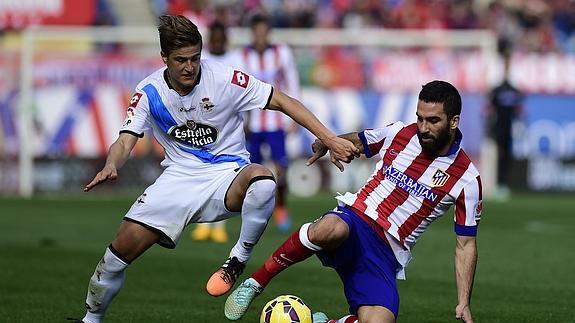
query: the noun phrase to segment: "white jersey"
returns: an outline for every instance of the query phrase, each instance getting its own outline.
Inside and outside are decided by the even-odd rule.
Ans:
[[[245,70],[243,63],[239,54],[237,51],[228,51],[221,55],[215,55],[211,53],[207,50],[203,50],[201,55],[202,59],[215,61],[221,64],[237,69],[241,70]]]
[[[242,61],[242,65],[248,73],[265,82],[271,84],[275,88],[297,99],[300,95],[300,85],[298,72],[291,49],[287,45],[279,44],[271,44],[262,53],[258,52],[253,46],[247,46],[242,49],[240,55]],[[250,113],[249,131],[254,132],[268,132],[272,131],[283,130],[287,124],[287,120],[285,116],[277,111],[259,110],[253,110]]]
[[[404,125],[401,121],[383,128],[363,131],[359,134],[367,157],[378,154],[381,158],[374,172],[363,187],[355,194],[347,193],[343,196],[337,196],[338,200],[352,207],[356,212],[373,220],[387,235],[393,247],[399,246],[406,254],[395,248],[394,251],[399,262],[405,266],[409,261],[409,252],[431,223],[446,212],[453,205],[455,206],[454,217],[454,230],[458,235],[475,236],[482,209],[482,188],[479,172],[460,146],[462,135],[458,130],[456,140],[446,156],[430,158],[425,155],[418,140],[416,124]]]
[[[120,132],[128,132],[140,137],[147,131],[151,131],[165,151],[165,158],[161,166],[177,165],[189,167],[199,167],[220,163],[233,162],[241,166],[249,164],[249,154],[246,149],[242,112],[265,108],[271,98],[272,86],[242,72],[212,61],[202,60],[200,64],[200,81],[188,95],[182,96],[169,86],[165,79],[166,67],[156,71],[139,83],[128,109],[128,115]]]

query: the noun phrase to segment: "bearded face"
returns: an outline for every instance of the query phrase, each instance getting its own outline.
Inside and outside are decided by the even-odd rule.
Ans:
[[[423,132],[418,131],[417,135],[421,146],[424,152],[429,156],[435,157],[436,156],[441,155],[440,152],[444,147],[449,147],[451,139],[450,133],[450,129],[448,125],[440,128],[434,134],[430,131],[422,133]]]
[[[425,154],[431,157],[435,157],[445,155],[448,151],[453,141],[456,128],[458,127],[459,116],[455,116],[449,119],[444,111],[443,104],[441,103],[426,102],[419,100],[417,108],[417,134],[419,142]]]

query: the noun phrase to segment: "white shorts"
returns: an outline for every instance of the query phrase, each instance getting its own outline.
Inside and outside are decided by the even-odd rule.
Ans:
[[[220,221],[241,213],[228,210],[225,205],[225,196],[231,184],[243,167],[238,167],[237,163],[224,163],[220,164],[205,165],[206,167],[191,169],[173,165],[166,168],[153,184],[147,188],[144,192],[134,203],[125,216],[124,220],[137,223],[153,231],[159,232],[162,236],[158,244],[168,248],[175,248],[183,230],[190,223]]]

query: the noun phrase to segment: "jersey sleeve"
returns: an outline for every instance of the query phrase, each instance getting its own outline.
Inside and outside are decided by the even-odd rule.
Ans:
[[[482,188],[480,176],[478,176],[466,185],[464,187],[461,191],[455,203],[454,220],[455,221],[454,230],[457,235],[466,236],[476,236],[477,232],[477,228],[481,217],[482,207]]]
[[[129,133],[140,138],[144,136],[144,132],[148,132],[151,128],[151,124],[149,118],[150,113],[148,99],[145,93],[139,90],[137,90],[131,99],[128,107],[126,113],[126,117],[122,126],[119,133]]]
[[[371,129],[367,129],[359,133],[358,134],[364,148],[364,153],[367,158],[371,157],[379,154],[384,144],[386,138],[390,137],[391,134],[398,128],[398,123],[393,123],[381,128]]]
[[[271,85],[263,82],[250,75],[238,70],[234,70],[230,81],[232,90],[235,96],[235,105],[240,113],[254,109],[263,109],[269,104],[273,90]]]

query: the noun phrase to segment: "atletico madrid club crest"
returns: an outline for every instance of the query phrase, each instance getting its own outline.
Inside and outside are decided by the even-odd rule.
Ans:
[[[445,185],[448,180],[450,176],[450,175],[438,168],[432,177],[432,186],[435,187],[441,186]]]

